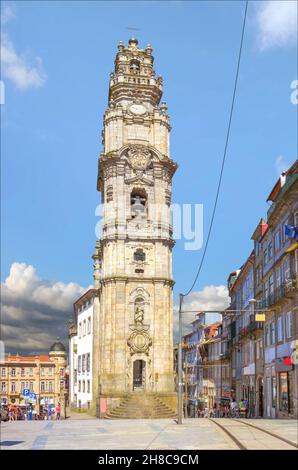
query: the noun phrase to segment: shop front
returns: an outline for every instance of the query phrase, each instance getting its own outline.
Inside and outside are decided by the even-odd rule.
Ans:
[[[278,391],[277,416],[281,418],[291,417],[294,416],[294,368],[290,358],[283,358],[277,359],[276,368]]]

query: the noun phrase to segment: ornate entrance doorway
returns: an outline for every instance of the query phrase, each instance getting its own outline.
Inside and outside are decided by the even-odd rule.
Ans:
[[[133,364],[133,390],[143,390],[145,387],[145,370],[146,364],[144,360],[135,360]]]

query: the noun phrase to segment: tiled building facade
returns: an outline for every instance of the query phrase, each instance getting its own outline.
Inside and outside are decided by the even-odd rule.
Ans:
[[[274,418],[297,417],[298,413],[298,268],[298,165],[297,160],[289,170],[282,175],[274,186],[267,200],[271,204],[267,214],[267,219],[261,219],[252,235],[253,249],[248,258],[240,269],[231,273],[228,278],[228,285],[231,302],[230,306],[222,317],[222,323],[216,339],[209,340],[205,338],[191,346],[205,352],[205,356],[199,359],[205,366],[203,380],[199,379],[197,389],[200,389],[200,380],[203,385],[203,401],[211,407],[214,400],[218,401],[228,396],[239,400],[243,398],[249,400],[249,416]],[[218,374],[214,365],[220,363],[220,393],[218,383]],[[229,376],[224,375],[223,364],[228,364]],[[219,351],[214,351],[217,343]]]

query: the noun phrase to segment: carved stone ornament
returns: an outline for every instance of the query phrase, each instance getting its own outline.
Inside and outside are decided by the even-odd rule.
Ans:
[[[151,159],[151,154],[150,150],[145,147],[141,145],[134,145],[136,146],[130,148],[127,153],[128,158],[130,164],[133,169],[144,170],[149,166]]]
[[[131,334],[128,339],[127,343],[130,349],[130,354],[132,355],[136,353],[144,353],[148,356],[150,346],[152,345],[152,341],[150,337],[146,331],[144,330],[136,330],[131,333]]]

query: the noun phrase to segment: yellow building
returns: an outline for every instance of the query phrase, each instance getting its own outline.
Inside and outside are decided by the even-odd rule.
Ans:
[[[4,361],[0,361],[1,379],[1,385],[0,394],[1,404],[10,404],[19,405],[31,402],[38,414],[41,406],[60,403],[62,412],[66,403],[67,405],[68,395],[67,378],[66,374],[67,356],[64,345],[57,340],[50,349],[49,356],[42,355],[36,356],[7,355]],[[36,394],[36,399],[26,398],[23,394],[24,389],[28,389],[30,394]]]

